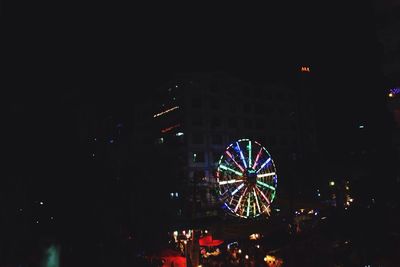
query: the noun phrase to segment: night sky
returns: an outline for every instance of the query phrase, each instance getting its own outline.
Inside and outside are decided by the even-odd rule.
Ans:
[[[301,65],[310,65],[318,85],[315,97],[317,101],[320,149],[328,156],[339,157],[341,147],[352,141],[351,129],[355,129],[361,121],[374,121],[376,129],[385,123],[379,118],[385,118],[383,85],[379,62],[382,53],[376,37],[374,16],[371,9],[365,4],[335,2],[328,5],[287,4],[266,6],[234,6],[230,3],[182,7],[168,5],[148,7],[70,4],[69,6],[31,3],[27,6],[15,8],[15,15],[5,22],[5,34],[6,46],[2,49],[5,59],[6,72],[2,74],[3,100],[7,109],[4,126],[7,161],[4,188],[12,188],[17,179],[32,186],[31,194],[40,195],[43,189],[49,196],[57,197],[59,191],[66,188],[72,192],[77,187],[86,186],[89,191],[90,185],[80,183],[88,173],[81,173],[79,154],[83,151],[78,139],[76,117],[78,104],[87,103],[96,105],[106,113],[120,113],[140,100],[141,90],[150,90],[173,78],[174,73],[197,71],[224,71],[255,84],[291,79]],[[379,142],[379,137],[385,134],[376,130],[370,137],[370,143]]]

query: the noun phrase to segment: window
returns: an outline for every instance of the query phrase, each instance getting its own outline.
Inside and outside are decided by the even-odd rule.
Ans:
[[[244,118],[243,121],[243,126],[248,129],[252,129],[253,128],[253,124],[252,120],[248,118]]]
[[[192,106],[193,108],[197,108],[198,109],[202,107],[202,99],[199,97],[195,97],[193,98],[192,99]]]
[[[216,134],[212,136],[212,144],[222,144],[222,137],[223,136]]]
[[[222,153],[217,152],[213,151],[215,152],[212,152],[213,161],[216,165],[220,159]]]
[[[211,101],[210,104],[210,108],[213,110],[219,110],[220,109],[220,105],[215,101]]]
[[[220,127],[221,125],[221,120],[218,118],[213,118],[211,121],[210,127],[211,126],[213,128]]]
[[[232,113],[237,113],[239,106],[240,105],[236,105],[232,103],[231,103],[229,107],[229,111]]]
[[[195,182],[199,182],[199,181],[203,180],[203,179],[205,176],[205,171],[203,170],[197,170],[193,172],[193,178]]]
[[[204,152],[202,152],[196,151],[198,152],[193,152],[192,155],[192,161],[193,163],[197,163],[204,162],[205,158],[204,160]]]
[[[243,105],[243,111],[246,112],[251,112],[252,105],[250,103],[246,103],[244,104]]]
[[[195,115],[192,119],[192,125],[195,126],[201,126],[203,125],[203,121],[202,117],[198,116]]]
[[[231,117],[231,118],[228,119],[228,127],[231,128],[236,128],[237,126],[237,122],[236,118]]]
[[[203,135],[199,133],[194,133],[192,136],[192,143],[195,144],[203,144]]]

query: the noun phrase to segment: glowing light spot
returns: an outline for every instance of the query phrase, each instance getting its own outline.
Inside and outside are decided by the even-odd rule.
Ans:
[[[226,153],[232,160],[241,171],[244,172],[244,170],[242,166],[236,162],[236,161],[233,157],[231,153],[228,151],[226,151]]]
[[[257,181],[257,185],[258,184],[267,188],[271,189],[271,190],[275,191],[275,188],[263,182],[259,181]]]
[[[179,106],[176,106],[174,107],[161,112],[154,115],[153,114],[153,118],[155,118],[162,115],[177,109],[179,109]]]
[[[230,184],[235,183],[241,182],[244,180],[230,180],[226,181],[220,181],[219,184],[220,185]]]
[[[246,169],[247,167],[247,165],[243,155],[243,152],[241,150],[238,142],[236,142],[237,148],[238,152],[239,150],[240,156],[241,158],[245,167]]]
[[[220,165],[219,167],[224,170],[225,170],[235,173],[237,175],[242,177],[242,173],[239,172],[223,165]]]
[[[306,66],[302,66],[301,68],[301,72],[310,72],[310,68]]]
[[[243,183],[237,187],[231,194],[231,196],[235,195],[240,189],[244,187],[244,183]]]
[[[176,128],[180,126],[180,124],[177,124],[170,127],[166,128],[165,128],[160,131],[163,133],[165,133],[172,130],[172,129]]]
[[[257,173],[267,165],[271,160],[271,158],[268,158],[261,166],[257,172]]]
[[[249,165],[250,167],[252,164],[252,147],[251,142],[249,139],[248,150]]]
[[[275,175],[277,173],[274,172],[270,172],[272,173],[260,174],[256,176],[259,178],[261,178]]]

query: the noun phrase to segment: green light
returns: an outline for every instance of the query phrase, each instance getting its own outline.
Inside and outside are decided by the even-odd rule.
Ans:
[[[273,201],[275,197],[276,191],[273,191],[271,197],[271,203]]]
[[[238,175],[238,176],[242,176],[242,173],[239,172],[223,165],[220,165],[220,167],[221,169],[230,171]]]
[[[248,151],[249,149],[249,157],[248,155],[249,159],[249,168],[252,164],[252,149],[251,142],[249,139]]]
[[[45,255],[41,266],[44,267],[59,267],[60,265],[60,259],[59,250],[57,246],[52,245],[46,250]]]
[[[275,188],[263,182],[259,181],[257,181],[257,183],[274,191],[275,191]]]

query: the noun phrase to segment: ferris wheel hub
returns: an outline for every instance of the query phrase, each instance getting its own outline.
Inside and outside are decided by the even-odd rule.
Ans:
[[[245,171],[244,175],[245,179],[247,183],[247,184],[251,185],[255,185],[257,180],[257,174],[255,170],[250,168],[249,168]]]

